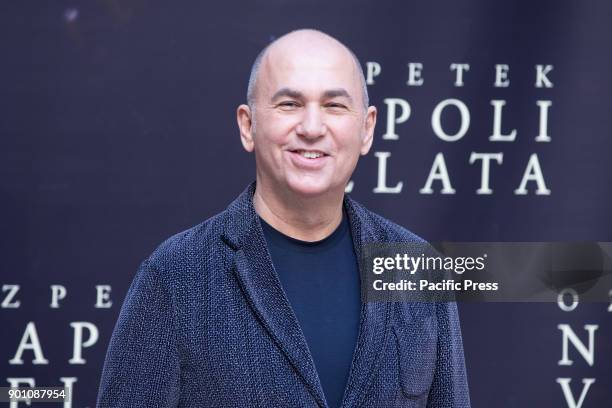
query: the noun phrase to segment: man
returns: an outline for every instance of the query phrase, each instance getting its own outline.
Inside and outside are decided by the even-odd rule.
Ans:
[[[368,105],[367,90],[360,65],[352,52],[338,41],[316,30],[297,30],[278,39],[261,52],[253,65],[246,104],[236,109],[242,144],[256,159],[256,180],[224,212],[164,242],[141,266],[124,302],[108,351],[98,396],[99,407],[421,407],[468,407],[469,399],[456,306],[451,303],[360,302],[358,260],[364,244],[372,242],[423,242],[412,233],[369,211],[343,193],[359,158],[371,148],[377,109]]]

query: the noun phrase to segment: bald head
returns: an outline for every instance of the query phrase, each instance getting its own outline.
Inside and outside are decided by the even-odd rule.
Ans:
[[[247,90],[247,101],[251,111],[255,112],[255,106],[262,67],[278,63],[283,57],[295,58],[304,55],[319,55],[323,58],[343,58],[347,60],[361,89],[361,95],[364,111],[369,107],[369,100],[365,78],[360,64],[354,53],[347,47],[336,39],[320,31],[309,29],[301,29],[286,34],[272,42],[261,51],[256,58],[252,67]]]

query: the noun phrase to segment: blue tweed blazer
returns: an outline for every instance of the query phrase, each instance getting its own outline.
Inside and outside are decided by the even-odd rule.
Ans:
[[[223,212],[188,230],[173,236],[162,244],[141,264],[124,302],[107,352],[97,400],[98,407],[299,407],[328,407],[306,340],[274,270],[252,199],[255,188],[254,182]],[[342,407],[469,407],[469,397],[457,310],[455,303],[362,302],[359,331]],[[420,238],[403,228],[369,211],[346,195],[344,203],[348,216],[358,260],[364,243],[377,242],[423,242]]]

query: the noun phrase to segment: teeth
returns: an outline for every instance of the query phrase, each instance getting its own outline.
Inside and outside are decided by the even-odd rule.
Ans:
[[[303,157],[311,159],[319,158],[319,157],[323,156],[323,154],[316,152],[305,151],[301,151],[300,153]]]

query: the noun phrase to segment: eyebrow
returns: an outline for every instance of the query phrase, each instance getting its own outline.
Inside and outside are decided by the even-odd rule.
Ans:
[[[274,101],[279,98],[284,96],[293,98],[298,99],[303,99],[304,95],[300,92],[296,90],[290,88],[284,87],[279,90],[272,96],[271,100]],[[343,88],[337,88],[328,90],[323,93],[323,99],[330,99],[336,97],[346,97],[351,103],[353,100],[349,93]]]

